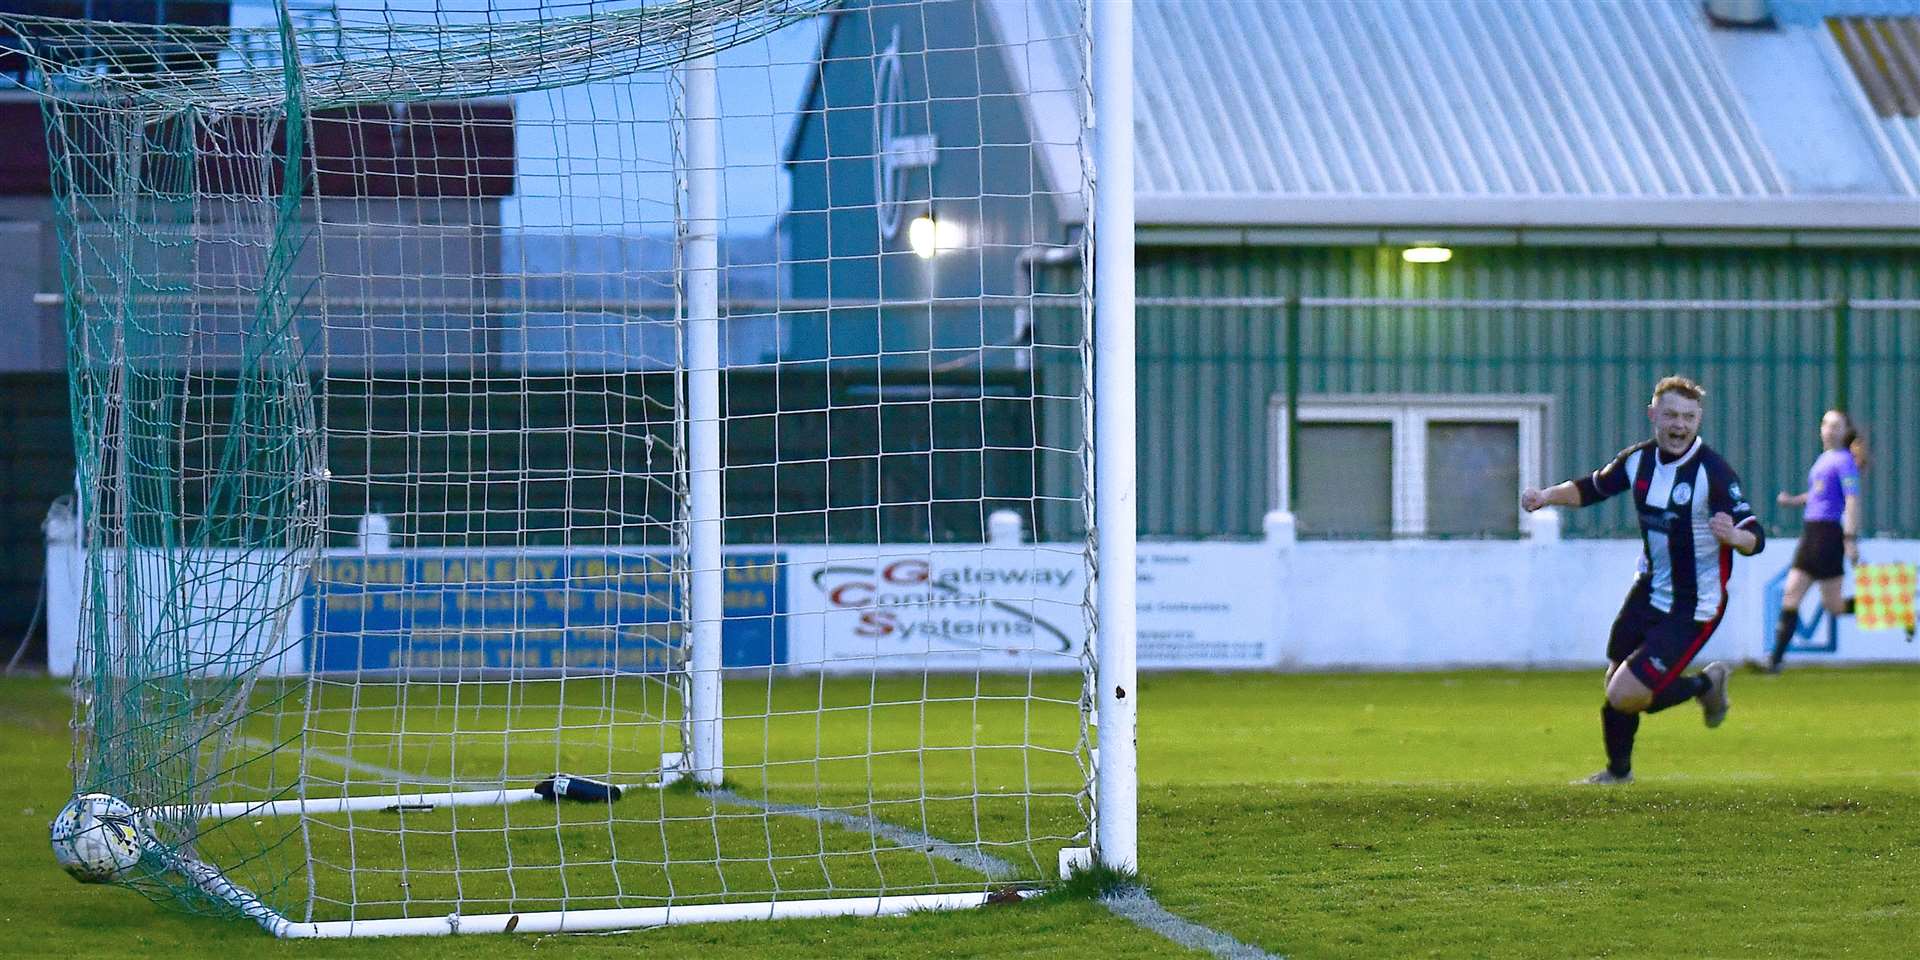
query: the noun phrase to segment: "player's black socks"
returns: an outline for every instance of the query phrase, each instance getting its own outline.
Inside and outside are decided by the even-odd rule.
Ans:
[[[1774,643],[1769,663],[1769,669],[1777,668],[1783,660],[1786,650],[1798,628],[1799,620],[1799,612],[1797,608],[1783,608],[1780,613],[1775,632]]]
[[[1631,772],[1631,758],[1635,738],[1640,721],[1639,715],[1616,710],[1610,703],[1605,703],[1601,711],[1604,744],[1608,759],[1608,770],[1616,776],[1625,776]]]
[[[1696,698],[1710,688],[1711,682],[1703,673],[1677,677],[1653,697],[1648,713],[1656,713]]]

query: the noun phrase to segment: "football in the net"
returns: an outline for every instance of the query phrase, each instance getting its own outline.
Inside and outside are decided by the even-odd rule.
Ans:
[[[110,881],[138,864],[142,848],[140,827],[130,806],[118,798],[102,793],[80,795],[67,804],[51,824],[50,839],[56,859],[67,872],[82,882],[94,883]]]

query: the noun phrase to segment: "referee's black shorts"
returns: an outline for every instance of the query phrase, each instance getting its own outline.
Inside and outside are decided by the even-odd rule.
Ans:
[[[1651,606],[1649,582],[1644,577],[1635,583],[1613,624],[1608,645],[1609,661],[1623,662],[1650,691],[1657,693],[1682,674],[1719,626],[1719,617],[1706,621],[1695,621],[1690,612],[1662,612]]]
[[[1801,570],[1817,581],[1843,576],[1845,550],[1843,529],[1840,522],[1814,520],[1806,522],[1791,564],[1793,568]]]

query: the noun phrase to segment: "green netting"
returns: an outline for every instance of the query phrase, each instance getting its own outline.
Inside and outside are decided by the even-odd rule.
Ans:
[[[127,798],[152,814],[149,829],[158,849],[131,881],[149,894],[197,907],[227,910],[167,863],[199,858],[208,839],[241,870],[286,840],[288,824],[272,825],[262,837],[208,836],[194,811],[259,754],[234,740],[243,718],[260,710],[255,683],[286,644],[285,621],[320,535],[325,490],[313,395],[295,322],[302,295],[289,274],[297,251],[309,238],[299,212],[308,175],[299,72],[282,70],[282,96],[271,106],[224,112],[217,105],[152,101],[131,88],[45,100],[66,293],[70,384],[87,561],[77,673],[76,786]],[[234,299],[232,308],[209,313],[165,307],[161,294],[197,292],[200,278],[216,273]],[[149,70],[156,45],[144,42],[95,53],[94,75],[110,83],[124,62]],[[199,224],[213,205],[241,241],[209,251]],[[285,878],[249,878],[272,898]],[[57,32],[44,21],[29,26],[36,40]]]

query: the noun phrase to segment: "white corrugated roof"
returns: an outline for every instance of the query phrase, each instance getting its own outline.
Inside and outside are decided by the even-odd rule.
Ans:
[[[1906,116],[1895,116],[1879,119],[1878,124],[1882,129],[1884,154],[1901,178],[1906,189],[1911,194],[1920,195],[1920,117]]]
[[[1732,81],[1721,54],[1729,31],[1710,29],[1697,0],[1559,0],[1539,3],[1505,0],[1136,0],[1137,209],[1142,224],[1220,224],[1817,227],[1920,228],[1920,189],[1861,141],[1869,172],[1846,183],[1808,182],[1780,164],[1768,140],[1793,120],[1770,116],[1765,138],[1749,111],[1768,107]],[[1075,0],[986,0],[997,19],[1061,23],[1078,14]],[[1839,126],[1862,131],[1861,121],[1841,101]]]
[[[1854,104],[1870,126],[1875,145],[1904,192],[1920,196],[1920,15],[1834,18],[1814,29],[1820,42],[1833,58],[1835,73],[1843,78],[1855,93]]]
[[[1246,193],[1469,196],[1757,197],[1788,192],[1696,29],[1689,29],[1697,4],[1519,3],[1476,0],[1308,0],[1289,4],[1148,2],[1137,7],[1142,40],[1137,96],[1141,117],[1138,189],[1147,193]]]

